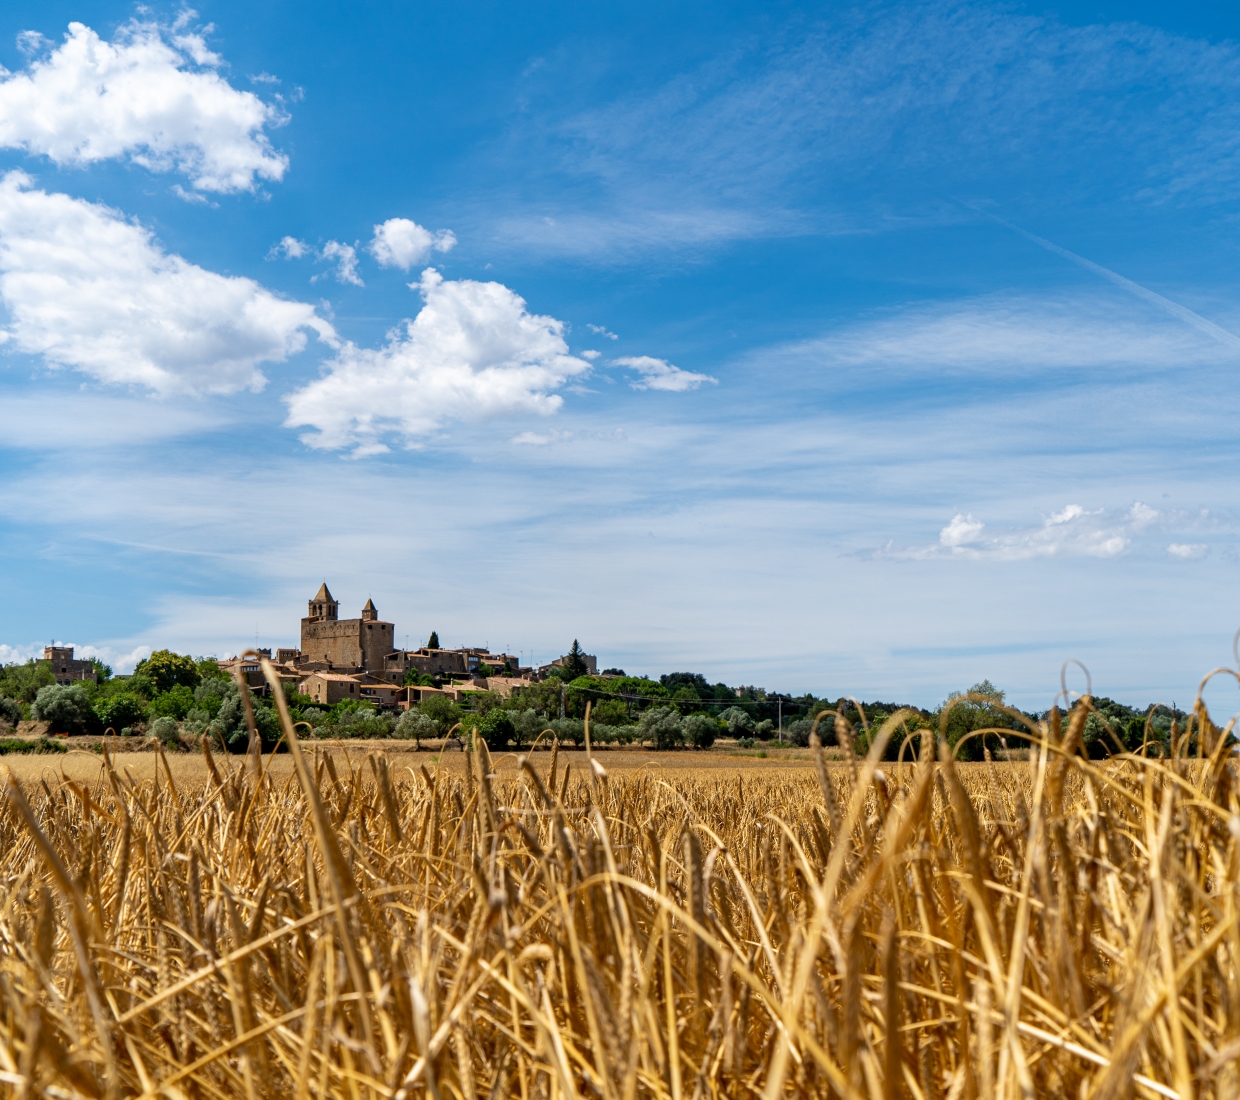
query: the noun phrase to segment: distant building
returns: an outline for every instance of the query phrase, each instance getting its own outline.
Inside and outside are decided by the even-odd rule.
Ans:
[[[368,600],[358,619],[338,620],[338,606],[324,582],[315,596],[308,602],[309,614],[301,620],[301,637],[299,665],[335,670],[382,673],[385,666],[384,657],[394,650],[394,624],[380,620],[373,602]]]
[[[567,654],[552,661],[548,664],[538,667],[537,672],[544,677],[554,668],[562,667],[568,659]],[[597,656],[581,653],[580,656],[587,668],[587,674],[594,676],[598,675],[597,668]]]
[[[97,683],[97,674],[93,663],[87,659],[74,659],[74,647],[47,646],[43,652],[43,660],[49,664],[57,684],[65,685],[88,680]]]

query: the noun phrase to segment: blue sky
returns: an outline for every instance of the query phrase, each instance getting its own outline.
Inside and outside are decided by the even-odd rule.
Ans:
[[[372,597],[403,643],[490,644],[546,661],[573,640],[631,673],[690,669],[727,682],[930,703],[987,676],[1028,707],[1049,705],[1066,657],[1086,663],[1097,691],[1131,702],[1190,700],[1202,673],[1231,660],[1240,549],[1237,425],[1240,21],[1225,4],[618,5],[202,5],[198,8],[8,3],[0,43],[0,658],[22,659],[48,640],[71,642],[127,668],[149,647],[226,655],[252,644],[293,644],[305,601],[325,578],[347,612]]]

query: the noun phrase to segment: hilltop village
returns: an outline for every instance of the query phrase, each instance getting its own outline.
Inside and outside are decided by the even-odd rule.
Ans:
[[[467,693],[492,692],[506,700],[517,690],[540,682],[568,659],[567,655],[540,667],[522,667],[517,657],[476,647],[439,648],[437,635],[432,633],[427,645],[411,651],[394,647],[395,624],[380,619],[373,601],[369,598],[356,619],[339,619],[339,605],[324,582],[308,603],[308,614],[301,620],[299,649],[257,649],[256,653],[271,660],[281,681],[295,685],[297,693],[326,708],[347,701],[365,702],[379,709],[407,710],[432,697],[440,695],[454,702],[464,702]],[[264,694],[269,688],[257,657],[235,657],[218,663],[226,672],[239,672],[251,689]],[[589,675],[598,675],[595,655],[577,654]]]

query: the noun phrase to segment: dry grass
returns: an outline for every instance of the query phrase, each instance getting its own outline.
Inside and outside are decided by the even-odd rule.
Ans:
[[[955,766],[928,753],[917,764],[802,767],[598,771],[578,752],[493,763],[484,751],[427,768],[320,751],[263,760],[203,762],[206,780],[155,753],[150,774],[95,759],[10,778],[0,815],[0,1089],[11,1095],[221,1097],[567,1097],[840,1095],[850,1097],[1237,1096],[1240,1049],[1240,911],[1236,774],[1219,733],[1197,712],[1199,760],[1089,762],[1079,755],[1079,729],[1047,728],[1035,758],[1023,764]]]

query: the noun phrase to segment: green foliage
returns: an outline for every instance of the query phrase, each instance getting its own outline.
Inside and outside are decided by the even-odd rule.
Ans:
[[[552,729],[556,738],[562,741],[570,741],[577,746],[581,746],[584,742],[584,724],[582,720],[573,718],[557,718],[548,722],[548,727]]]
[[[561,681],[556,677],[514,691],[509,700],[509,705],[518,709],[532,709],[537,713],[548,719],[559,717],[561,702]]]
[[[695,749],[709,749],[713,744],[719,732],[719,721],[706,714],[691,714],[682,720],[681,725],[684,740]]]
[[[677,710],[672,707],[659,707],[644,712],[639,721],[639,729],[642,740],[652,742],[654,748],[660,750],[672,749],[683,742],[682,721]]]
[[[1006,729],[1013,727],[1013,721],[1001,708],[1006,694],[997,688],[988,679],[972,686],[967,693],[954,693],[945,700],[935,718],[935,726],[939,724],[943,710],[948,708],[946,732],[948,744],[953,748],[970,732],[995,727]],[[993,752],[1002,750],[998,736],[982,735],[969,739],[958,756],[963,760],[981,760],[984,755],[984,747],[990,748]],[[893,738],[893,744],[903,738]]]
[[[440,649],[440,642],[436,631],[432,630],[427,643],[427,649]]]
[[[424,698],[418,705],[418,710],[436,723],[439,731],[439,736],[447,736],[452,727],[460,721],[461,711],[457,704],[445,695],[431,695]]]
[[[527,743],[532,743],[547,726],[547,721],[538,715],[533,708],[521,710],[509,710],[508,713],[513,725],[513,738],[518,748]]]
[[[88,692],[83,684],[77,683],[70,685],[48,685],[40,688],[31,711],[32,717],[49,723],[49,731],[53,733],[82,734],[93,732],[98,721],[91,704]]]
[[[96,657],[89,658],[97,678],[97,682],[101,684],[106,682],[112,677],[113,673],[112,668],[100,659]]]
[[[742,737],[737,739],[737,747],[741,749],[752,749],[756,741],[751,737]]]
[[[14,738],[8,738],[0,739],[0,755],[12,753],[63,753],[67,751],[66,744],[44,737],[30,740]]]
[[[15,700],[0,696],[0,722],[16,728],[22,717],[21,707]]]
[[[411,708],[403,713],[397,721],[393,731],[393,736],[401,739],[412,740],[420,744],[421,740],[439,737],[439,728],[434,719],[415,708]]]
[[[753,735],[756,739],[767,741],[771,739],[775,732],[775,723],[768,719],[764,719],[756,723],[754,728]]]
[[[55,684],[55,678],[48,662],[31,660],[23,664],[11,664],[3,667],[3,675],[0,679],[0,695],[28,704],[34,702],[41,687]]]
[[[631,720],[628,711],[628,706],[623,700],[615,699],[603,699],[594,703],[591,713],[592,724],[597,723],[601,725],[621,725],[628,724]]]
[[[734,706],[724,710],[718,717],[726,724],[729,733],[733,736],[750,736],[754,733],[755,723],[751,715],[745,710],[739,707]]]
[[[195,660],[201,681],[218,680],[232,680],[231,674],[220,667],[216,657],[202,657]]]
[[[130,692],[121,691],[95,700],[94,708],[103,729],[111,728],[118,733],[124,728],[131,727],[141,720],[145,713],[145,702],[138,696]]]
[[[493,711],[504,707],[505,702],[502,696],[495,692],[469,692],[463,697],[469,709],[476,717],[480,718],[489,714]]]
[[[785,724],[784,731],[785,740],[792,745],[802,747],[808,746],[811,733],[813,729],[813,722],[807,718],[801,718]],[[822,737],[822,725],[820,722],[819,731],[819,736]]]
[[[396,720],[392,715],[381,712],[369,705],[350,702],[333,709],[326,722],[316,728],[316,735],[322,737],[368,739],[383,739],[392,735]]]
[[[492,752],[503,752],[515,735],[514,724],[507,711],[502,709],[493,709],[476,721],[476,729]]]
[[[197,662],[191,656],[178,654],[166,649],[154,652],[135,667],[135,674],[143,674],[149,678],[157,692],[165,692],[181,684],[193,690],[202,681],[202,673]]]
[[[149,728],[148,732],[166,746],[171,746],[179,742],[179,724],[175,718],[168,716],[162,716],[155,719]]]
[[[480,662],[475,671],[476,678],[490,678],[498,675],[497,670],[486,663]]]
[[[159,694],[153,699],[148,708],[148,714],[152,720],[162,717],[170,717],[179,722],[195,707],[196,700],[195,691],[185,684],[176,684],[170,689]]]
[[[587,674],[590,671],[578,642],[575,638],[562,664],[562,678],[571,683],[574,680]]]
[[[212,678],[202,681],[194,691],[195,708],[205,711],[210,718],[216,717],[226,699],[235,698],[239,701],[240,690],[235,680],[231,678]]]

